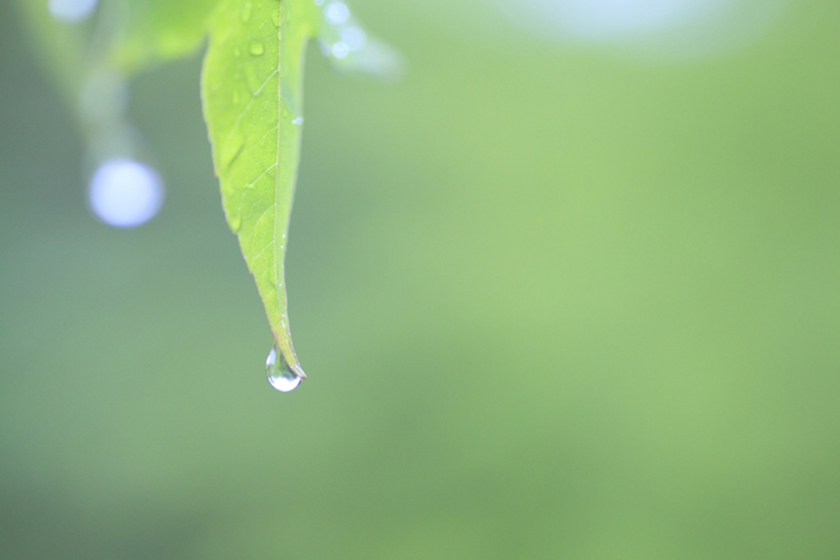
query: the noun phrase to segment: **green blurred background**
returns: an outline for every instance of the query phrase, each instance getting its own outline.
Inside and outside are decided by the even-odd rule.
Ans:
[[[441,3],[361,1],[352,4],[369,28],[401,50],[410,65],[405,79],[390,85],[336,77],[313,48],[307,71],[306,127],[287,272],[296,347],[310,379],[289,396],[274,392],[265,381],[263,363],[272,341],[261,304],[223,215],[198,101],[199,56],[146,73],[133,81],[130,113],[155,153],[169,195],[160,216],[135,231],[109,228],[91,216],[85,203],[84,146],[71,115],[37,64],[12,5],[0,6],[0,558],[93,559],[772,559],[840,557],[840,47],[840,4],[795,1],[759,39],[713,56],[660,58],[533,37],[519,30],[494,39],[450,18]]]

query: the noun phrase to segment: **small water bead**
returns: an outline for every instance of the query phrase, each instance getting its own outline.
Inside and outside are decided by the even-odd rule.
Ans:
[[[243,6],[242,17],[242,22],[247,23],[250,19],[252,11],[252,5],[249,1]]]
[[[305,120],[301,117],[298,117],[293,120],[292,119],[292,124],[297,125],[302,125],[304,121]],[[283,238],[285,238],[285,234],[284,233]]]
[[[346,23],[350,16],[349,8],[342,2],[334,2],[324,7],[324,16],[327,22],[332,25],[340,25]]]
[[[264,47],[263,42],[259,41],[254,41],[250,44],[249,51],[253,56],[262,56],[264,53]]]
[[[266,361],[266,369],[268,381],[274,389],[283,392],[289,392],[297,388],[301,384],[302,377],[293,371],[286,362],[275,346],[271,349]]]
[[[234,48],[233,52],[234,56],[238,58],[241,54],[241,50],[238,48]]]

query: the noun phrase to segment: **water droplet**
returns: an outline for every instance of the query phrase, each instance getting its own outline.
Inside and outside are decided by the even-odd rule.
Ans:
[[[252,3],[248,2],[244,4],[242,14],[242,22],[247,23],[250,19],[252,11]]]
[[[237,214],[230,216],[228,221],[231,229],[234,233],[238,233],[240,229],[242,224],[242,220],[241,215]]]
[[[241,54],[241,50],[238,48],[234,48],[233,52],[234,56],[238,58]]]
[[[327,22],[332,25],[340,25],[346,23],[349,18],[350,14],[349,8],[342,2],[333,2],[324,8],[324,16]]]
[[[324,4],[324,0],[314,0],[315,5],[320,6],[322,6]]]
[[[293,370],[288,364],[275,346],[271,350],[266,361],[266,369],[268,380],[274,389],[283,392],[289,392],[297,388],[303,377]]]
[[[292,122],[292,124],[297,125],[302,125],[304,121],[305,120],[301,117],[296,117]],[[286,235],[282,236],[285,237],[285,236]]]
[[[254,41],[250,44],[249,51],[253,56],[262,56],[264,53],[264,47],[263,42],[259,41]]]
[[[349,46],[345,43],[343,41],[339,41],[331,47],[331,52],[333,56],[339,59],[343,59],[349,54],[350,50]]]
[[[232,97],[232,101],[234,105],[238,105],[240,101],[240,95],[238,90],[234,90],[233,96]]]

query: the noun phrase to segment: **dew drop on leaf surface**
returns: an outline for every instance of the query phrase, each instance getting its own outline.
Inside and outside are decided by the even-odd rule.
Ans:
[[[255,41],[250,44],[249,52],[253,55],[256,56],[262,56],[264,53],[264,44],[260,41]]]
[[[278,352],[276,347],[272,347],[266,361],[266,371],[268,380],[273,388],[281,392],[289,392],[297,388],[301,384],[302,377],[293,371],[283,358],[281,353]]]

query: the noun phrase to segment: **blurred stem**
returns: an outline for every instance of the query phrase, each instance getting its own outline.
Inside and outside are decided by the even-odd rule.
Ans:
[[[17,5],[32,42],[32,47],[67,104],[77,113],[78,98],[86,66],[86,37],[89,33],[89,23],[70,25],[56,21],[49,12],[47,1],[17,0]]]
[[[124,107],[126,92],[126,74],[114,64],[111,53],[122,40],[127,27],[130,7],[127,0],[101,0],[90,21],[75,23],[69,23],[57,20],[49,13],[47,0],[18,0],[18,4],[38,55],[72,114],[80,131],[85,138],[94,164],[108,156],[132,156],[137,144],[126,131],[130,130],[124,118]]]

